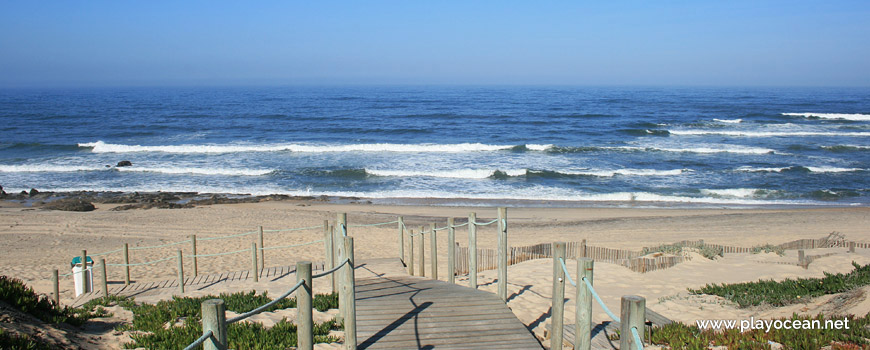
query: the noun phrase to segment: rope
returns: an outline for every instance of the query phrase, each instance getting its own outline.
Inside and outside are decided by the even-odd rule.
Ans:
[[[124,248],[120,248],[118,249],[106,252],[94,254],[89,254],[88,256],[94,257],[97,256],[105,255],[121,251]]]
[[[468,222],[465,223],[457,225],[452,226],[455,228],[466,226],[468,225]]]
[[[446,226],[442,228],[435,228],[435,231],[439,231],[444,230],[450,228],[450,226]]]
[[[324,227],[321,225],[317,226],[313,226],[300,228],[286,229],[285,229],[263,230],[264,234],[266,232],[283,232],[296,231],[314,229]]]
[[[281,296],[255,309],[233,318],[226,321],[227,325],[237,322],[254,315],[258,314],[262,312],[268,308],[276,304],[294,292],[300,287],[304,284],[305,280],[299,280],[289,291],[285,293]]]
[[[490,225],[498,221],[500,219],[495,219],[491,221],[486,223],[481,223],[474,221],[473,223],[477,226],[485,226]]]
[[[138,247],[130,247],[129,250],[140,250],[158,248],[167,247],[190,242],[188,239],[184,241],[175,242],[161,245],[150,246]],[[201,239],[204,240],[206,239]]]
[[[312,278],[313,279],[319,278],[330,274],[336,271],[343,266],[348,263],[349,263],[349,259],[345,259],[341,264],[329,270],[319,274],[313,275]]]
[[[612,313],[603,302],[600,297],[596,292],[592,285],[586,277],[582,278],[585,283],[587,287],[591,292],[594,297],[605,312],[616,322],[621,322],[619,317]]]
[[[631,327],[630,330],[634,339],[634,340],[637,350],[642,350],[644,349],[642,340],[641,340],[636,327]]]
[[[153,261],[140,263],[128,264],[105,264],[108,266],[136,266],[147,265],[165,261],[169,260],[176,259],[176,257],[169,257],[167,258],[161,259]]]
[[[244,249],[236,251],[222,253],[206,254],[188,255],[184,256],[190,258],[199,257],[210,257],[227,255],[240,253],[243,252],[251,251],[251,249]]]
[[[396,220],[394,221],[381,223],[371,224],[363,224],[351,225],[348,227],[364,227],[375,226],[379,226],[397,223],[400,221]]]
[[[212,237],[202,238],[197,238],[197,240],[202,241],[214,240],[230,238],[244,236],[248,235],[259,232],[257,231],[249,231],[251,232],[246,232],[238,234],[234,234],[225,236]],[[182,241],[181,243],[185,242],[189,242],[187,241]]]
[[[347,226],[344,224],[339,224],[341,231],[343,237],[347,237]]]
[[[212,337],[213,337],[213,331],[209,330],[199,338],[195,341],[183,349],[186,350],[192,350],[198,346],[202,345],[204,341]]]
[[[290,248],[308,245],[316,243],[321,243],[325,241],[323,240],[319,240],[315,241],[292,245],[279,246],[273,247],[261,248],[257,248],[260,250],[266,250],[277,249]]]
[[[576,287],[577,285],[573,280],[570,275],[570,274],[567,269],[565,262],[563,258],[559,258],[560,263],[565,275],[570,283],[574,286]]]

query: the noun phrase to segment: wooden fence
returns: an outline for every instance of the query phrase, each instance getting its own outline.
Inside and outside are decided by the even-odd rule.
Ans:
[[[580,242],[566,242],[566,257],[572,259],[584,257],[591,258],[597,261],[617,264],[626,267],[633,271],[642,273],[664,269],[672,267],[687,260],[684,256],[643,256],[643,251],[636,251],[616,249],[586,245],[585,240]],[[775,245],[785,250],[797,250],[821,248],[870,248],[870,243],[864,243],[848,241],[841,235],[835,232],[825,237],[817,239],[802,239]],[[531,260],[537,259],[552,258],[552,244],[544,243],[534,245],[509,248],[508,266]],[[672,244],[694,247],[708,247],[721,250],[725,254],[753,252],[754,248],[740,247],[706,243],[702,240],[684,240]],[[495,249],[477,248],[478,255],[477,262],[478,271],[498,269],[497,253]],[[464,275],[469,273],[469,249],[456,243],[456,275]],[[817,256],[808,257],[804,260],[804,265],[818,258],[833,255],[826,254]],[[798,261],[795,265],[802,265]]]
[[[628,268],[636,272],[647,272],[671,267],[685,260],[685,258],[676,256],[641,257],[642,252],[607,248],[586,245],[584,240],[580,242],[567,242],[566,247],[567,258],[575,259],[579,257],[588,257],[600,262],[614,263]],[[509,248],[508,264],[512,265],[522,262],[537,259],[552,258],[552,244],[537,244],[535,245]],[[478,271],[498,269],[497,252],[493,249],[477,248],[478,257],[477,261]],[[456,253],[456,275],[464,275],[469,273],[468,256],[470,250],[466,247],[460,247],[457,242]]]

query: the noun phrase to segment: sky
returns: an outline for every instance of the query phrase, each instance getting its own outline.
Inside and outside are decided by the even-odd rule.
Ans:
[[[787,86],[870,86],[870,1],[699,1],[328,1],[9,1],[0,1],[0,87],[83,86],[292,85],[378,84],[535,85]]]

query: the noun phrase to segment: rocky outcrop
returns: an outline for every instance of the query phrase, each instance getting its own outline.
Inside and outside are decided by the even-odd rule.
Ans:
[[[42,206],[42,208],[50,210],[73,211],[83,212],[92,211],[96,209],[94,205],[90,202],[80,199],[71,198],[69,199],[62,199],[50,202]]]
[[[132,162],[128,160],[124,160],[117,163],[116,167],[127,167],[132,166]]]

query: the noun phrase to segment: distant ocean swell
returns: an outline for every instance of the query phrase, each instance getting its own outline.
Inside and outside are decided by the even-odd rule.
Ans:
[[[870,205],[870,89],[604,88],[508,88],[302,87],[288,88],[93,89],[44,91],[7,91],[0,94],[3,137],[0,141],[0,183],[6,191],[26,190],[165,191],[213,193],[318,195],[381,198],[381,202],[404,203],[394,198],[438,198],[466,204],[462,199],[543,201],[537,205],[559,205],[555,201],[615,202],[667,207],[679,203],[719,206],[766,205]],[[122,161],[131,161],[133,166],[116,167]]]
[[[136,145],[108,144],[101,141],[89,143],[79,143],[77,147],[89,149],[95,153],[139,153],[150,152],[192,154],[210,154],[256,152],[278,152],[319,153],[362,152],[430,153],[455,153],[509,151],[516,152],[579,153],[602,151],[622,151],[633,152],[654,151],[667,152],[761,154],[775,153],[774,149],[731,145],[722,145],[718,147],[693,147],[681,148],[659,147],[623,146],[604,146],[570,147],[551,145],[530,144],[516,145],[494,145],[478,143],[446,144],[360,144],[338,145],[282,144],[268,144],[258,145],[252,144],[196,145],[156,145],[150,146]]]

